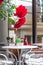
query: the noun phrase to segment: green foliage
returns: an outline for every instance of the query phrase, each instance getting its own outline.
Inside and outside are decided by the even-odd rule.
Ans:
[[[4,4],[0,5],[0,10],[4,8],[5,4],[3,3]]]
[[[6,18],[6,12],[4,11],[2,10],[4,9],[0,10],[0,20],[4,21]]]
[[[9,16],[8,20],[13,26],[15,23],[15,21],[11,18]]]
[[[42,39],[42,35],[38,35],[37,37],[37,41],[40,41],[40,43]]]
[[[8,11],[8,15],[11,16],[14,14],[14,9],[17,7],[14,5],[10,5],[10,7],[6,10]]]
[[[8,17],[10,17],[14,14],[14,9],[17,7],[13,4],[9,3],[9,0],[5,0],[2,4],[1,6],[0,4],[0,20],[4,21],[6,18],[6,10],[8,13]],[[8,21],[12,24],[16,23],[13,21],[15,20],[13,20],[9,18],[8,19]],[[11,23],[11,21],[12,21],[12,22]]]
[[[18,43],[22,43],[23,42],[20,38],[16,38],[16,41],[14,42]]]

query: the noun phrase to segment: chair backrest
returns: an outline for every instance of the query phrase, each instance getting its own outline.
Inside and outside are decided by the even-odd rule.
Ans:
[[[0,54],[0,60],[3,59],[1,60],[6,60],[7,62],[8,59],[6,55],[2,54]],[[2,61],[1,63],[0,61],[0,65],[3,65]],[[7,65],[7,63],[4,64]]]
[[[17,65],[17,59],[16,55],[9,51],[8,52],[10,55],[12,60],[15,64],[16,65]]]

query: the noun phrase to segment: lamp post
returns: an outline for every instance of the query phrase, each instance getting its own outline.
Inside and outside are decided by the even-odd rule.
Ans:
[[[32,0],[32,32],[33,38],[32,39],[33,43],[36,43],[37,38],[36,35],[36,0]]]

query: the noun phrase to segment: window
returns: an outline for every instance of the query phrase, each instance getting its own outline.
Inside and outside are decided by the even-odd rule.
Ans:
[[[40,4],[41,10],[41,20],[43,23],[43,0],[40,0]]]
[[[30,35],[25,35],[25,39],[27,40],[28,44],[32,42],[32,39]]]
[[[32,0],[12,0],[14,1],[11,0],[10,3],[15,4],[17,6],[22,5],[27,6],[31,6],[32,5],[31,1],[32,3]]]
[[[13,0],[9,1],[13,4],[14,4],[18,7],[20,5],[24,5],[27,9],[28,12],[26,16],[26,21],[24,25],[18,29],[17,30],[17,36],[21,38],[22,38],[26,37],[29,43],[30,42],[32,41],[32,0],[15,0],[11,1]],[[36,17],[37,29],[37,43],[39,40],[39,38],[41,43],[41,37],[43,34],[43,29],[42,31],[43,27],[42,28],[43,24],[41,21],[43,21],[43,1],[42,3],[43,0],[36,0]],[[15,31],[14,28],[13,30]]]
[[[37,22],[37,30],[36,30],[37,31],[37,41],[42,42],[42,37],[43,37],[43,0],[39,0],[39,6],[38,6],[40,8],[38,14],[36,13],[38,15],[38,17],[36,16],[36,19],[39,20],[38,22],[36,21]],[[37,10],[37,9],[36,9]],[[39,18],[38,18],[39,17]]]

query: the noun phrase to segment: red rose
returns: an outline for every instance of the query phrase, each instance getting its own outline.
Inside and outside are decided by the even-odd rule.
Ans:
[[[19,19],[19,20],[15,25],[14,23],[14,28],[18,28],[22,26],[25,22],[26,21],[25,17],[21,19]]]
[[[23,17],[27,14],[27,10],[25,6],[21,5],[20,6],[16,8],[16,14],[13,14],[21,18],[22,17]]]
[[[0,6],[2,4],[3,0],[0,0]]]

